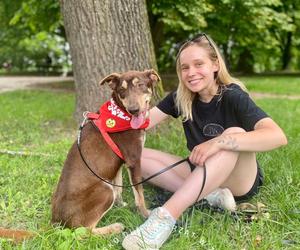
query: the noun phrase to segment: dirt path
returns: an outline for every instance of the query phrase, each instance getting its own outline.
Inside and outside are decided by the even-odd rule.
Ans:
[[[51,91],[59,91],[59,89],[55,83],[68,82],[72,81],[74,79],[71,77],[62,77],[56,76],[58,77],[48,76],[25,76],[17,77],[13,76],[11,77],[0,77],[0,94],[4,92],[11,91],[19,89],[26,89],[30,88],[43,89]],[[253,99],[271,98],[282,99],[300,100],[300,95],[282,95],[267,93],[263,93],[251,92],[250,95]],[[69,84],[66,89],[60,89],[63,91],[74,91],[74,87]]]
[[[270,98],[281,99],[298,100],[300,100],[300,95],[284,95],[276,94],[266,93],[250,92],[250,94],[251,98],[256,99]]]
[[[7,77],[0,77],[0,93],[20,89],[25,89],[38,85],[43,85],[51,83],[55,83],[59,82],[70,81],[74,78],[71,77],[49,76],[44,77],[42,76],[23,76],[17,77],[13,76],[9,76]]]

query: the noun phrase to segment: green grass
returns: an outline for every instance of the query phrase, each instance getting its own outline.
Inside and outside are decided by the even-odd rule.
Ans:
[[[249,91],[253,91],[265,93],[279,94],[292,95],[300,95],[300,76],[283,76],[279,75],[277,76],[256,76],[242,77],[240,78],[245,84]]]
[[[256,76],[242,76],[237,78],[243,81],[249,91],[253,91],[257,92],[266,93],[286,95],[300,95],[300,74],[296,75],[272,75],[262,76],[264,75]],[[164,89],[167,91],[175,90],[177,86],[178,82],[176,74],[171,74],[167,75],[162,75],[163,85],[164,83]]]
[[[292,75],[288,76],[280,75],[272,75],[268,76],[245,76],[240,78],[246,85],[248,90],[257,92],[266,93],[286,95],[300,95],[300,87],[299,89],[300,81],[300,75]],[[70,91],[74,91],[75,87],[73,81],[68,81],[64,82],[54,83],[40,85],[39,88]],[[175,90],[177,86],[178,82],[176,73],[169,75],[162,75],[163,82],[165,91]]]
[[[131,204],[126,208],[114,208],[107,213],[99,225],[104,225],[118,221],[126,224],[126,230],[123,234],[106,237],[89,236],[83,228],[75,230],[53,228],[50,223],[50,201],[52,193],[58,180],[63,163],[70,146],[76,138],[76,125],[72,117],[74,106],[74,94],[68,93],[51,93],[43,91],[18,91],[0,94],[0,149],[15,150],[26,150],[32,152],[49,154],[46,156],[14,156],[0,153],[0,226],[31,230],[38,233],[37,237],[19,244],[14,244],[8,240],[0,239],[0,249],[122,249],[120,244],[125,234],[143,222],[142,217],[137,213],[133,203],[133,195],[131,190],[124,190],[124,200]],[[300,249],[300,209],[300,172],[298,168],[300,161],[299,149],[300,145],[300,100],[258,99],[257,103],[278,122],[287,134],[289,141],[289,145],[280,149],[258,155],[265,174],[265,184],[258,195],[252,199],[250,203],[263,202],[269,210],[270,217],[259,217],[257,221],[247,223],[241,220],[235,220],[229,215],[206,210],[190,210],[182,216],[182,227],[174,233],[162,249],[248,249]],[[146,146],[156,148],[182,156],[187,155],[184,136],[179,121],[171,120],[147,135]],[[145,190],[146,200],[150,201],[155,192],[148,185]],[[280,81],[267,85],[271,88],[265,91],[270,92],[282,85]],[[300,93],[300,85],[294,84],[295,93]],[[293,244],[283,244],[289,240],[297,241],[299,245]],[[260,86],[253,86],[254,91],[259,91]],[[253,79],[253,82],[260,82],[261,79]],[[259,235],[263,240],[256,240]]]

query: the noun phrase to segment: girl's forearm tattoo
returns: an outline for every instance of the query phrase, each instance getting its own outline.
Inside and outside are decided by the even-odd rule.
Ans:
[[[221,136],[223,137],[219,138],[218,143],[225,145],[227,146],[225,147],[229,147],[232,150],[237,150],[239,146],[236,141],[236,138],[233,137],[229,135],[225,135],[227,136]]]

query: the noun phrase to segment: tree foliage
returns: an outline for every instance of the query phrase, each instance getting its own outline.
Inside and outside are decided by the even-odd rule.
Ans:
[[[281,4],[280,0],[266,1],[255,0],[235,1],[228,1],[224,0],[220,1],[212,0],[212,4],[215,6],[215,10],[207,18],[208,25],[207,30],[215,38],[222,49],[225,57],[228,61],[230,66],[237,71],[248,72],[255,69],[258,71],[271,70],[275,70],[280,62],[272,60],[268,60],[273,54],[279,59],[278,50],[280,42],[274,33],[280,33],[286,30],[291,30],[290,19],[287,15],[276,10]]]
[[[159,67],[162,70],[167,70],[174,67],[174,60],[180,43],[190,37],[194,34],[197,33],[203,28],[207,26],[205,16],[213,10],[213,6],[206,1],[198,1],[192,0],[180,1],[168,0],[164,1],[154,0],[148,0],[147,2],[151,29]]]
[[[149,19],[158,65],[160,71],[174,71],[174,60],[180,43],[198,33],[205,32],[211,36],[220,47],[231,70],[242,72],[256,72],[286,70],[300,70],[300,1],[288,0],[268,0],[264,1],[258,0],[187,0],[183,1],[169,0],[147,0]],[[19,69],[28,68],[37,69],[38,65],[48,64],[47,62],[60,67],[69,63],[68,52],[68,47],[65,47],[65,36],[58,1],[54,0],[1,0],[0,5],[0,22],[1,34],[0,63],[11,60]]]
[[[296,34],[299,29],[299,13],[300,2],[291,0],[287,1],[273,0],[264,1],[256,0],[211,0],[195,1],[191,0],[185,1],[172,1],[148,0],[149,10],[152,10],[152,17],[150,23],[154,32],[154,38],[159,37],[155,42],[157,51],[159,67],[168,69],[171,65],[172,58],[174,63],[176,51],[173,45],[200,32],[205,32],[213,38],[222,50],[226,61],[232,70],[244,72],[275,70],[285,68],[284,64],[288,65],[290,69],[299,70],[299,56],[296,49],[299,45],[299,35]],[[290,52],[286,57],[287,63],[283,62],[284,51],[289,47]],[[288,35],[292,36],[290,44],[288,44]],[[161,28],[160,32],[156,32],[158,24]]]
[[[7,64],[12,64],[12,67],[17,70],[27,70],[39,71],[60,70],[64,67],[69,67],[70,61],[63,28],[59,6],[58,2],[54,0],[45,0],[41,1],[37,0],[16,0],[12,1],[8,0],[2,0],[0,3],[0,26],[2,31],[0,35],[1,42],[0,55],[0,65]]]

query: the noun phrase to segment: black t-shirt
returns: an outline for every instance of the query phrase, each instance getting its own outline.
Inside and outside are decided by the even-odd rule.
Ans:
[[[209,103],[205,103],[198,99],[198,94],[195,98],[192,104],[192,111],[193,121],[189,120],[183,122],[183,126],[187,141],[187,146],[190,151],[194,148],[193,147],[222,133],[226,129],[230,127],[240,127],[248,131],[253,130],[256,123],[263,118],[268,117],[269,116],[253,102],[247,93],[242,90],[237,84],[231,84],[221,88],[223,88],[220,95],[216,95]],[[175,105],[176,90],[165,97],[157,106],[161,111],[176,118],[180,116],[180,113]]]

